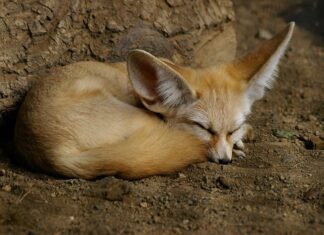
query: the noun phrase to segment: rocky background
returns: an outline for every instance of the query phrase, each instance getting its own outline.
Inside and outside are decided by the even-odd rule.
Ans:
[[[75,0],[71,1],[57,0],[0,0],[0,129],[2,133],[8,134],[4,129],[9,129],[13,126],[15,111],[32,80],[42,75],[47,68],[64,65],[78,61],[87,60],[108,61],[112,62],[124,60],[131,49],[144,49],[158,56],[169,58],[179,63],[188,64],[205,65],[212,62],[231,60],[234,56],[236,48],[235,34],[231,23],[234,19],[234,11],[230,0],[191,1],[187,0],[110,0]],[[222,47],[222,53],[216,53],[215,48]],[[8,138],[3,134],[2,138]]]

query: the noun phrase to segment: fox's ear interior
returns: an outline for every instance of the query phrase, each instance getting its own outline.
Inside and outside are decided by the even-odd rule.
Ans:
[[[193,92],[187,83],[182,77],[182,76],[169,66],[168,65],[152,55],[142,50],[135,50],[129,53],[127,60],[127,65],[129,77],[136,93],[140,96],[143,103],[147,108],[153,111],[162,113],[168,109],[174,108],[193,101],[194,97]]]
[[[284,30],[271,39],[262,43],[258,48],[245,56],[239,59],[233,63],[231,68],[234,72],[235,76],[247,82],[247,95],[249,100],[251,104],[255,101],[262,98],[264,95],[265,89],[270,89],[274,80],[275,80],[277,73],[278,65],[287,48],[293,32],[294,26],[294,22],[291,22]]]

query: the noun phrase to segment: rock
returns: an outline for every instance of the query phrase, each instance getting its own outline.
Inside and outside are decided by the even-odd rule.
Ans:
[[[184,224],[188,224],[190,221],[187,219],[186,219],[181,222]]]
[[[10,192],[12,189],[13,188],[9,185],[6,185],[2,187],[2,190],[6,192]]]
[[[320,189],[318,188],[312,188],[310,189],[304,193],[303,200],[305,201],[309,201],[314,200],[319,197],[320,193]]]
[[[231,184],[228,179],[222,176],[221,176],[217,178],[215,183],[217,187],[218,187],[225,189],[229,189],[231,188]]]
[[[117,186],[113,187],[106,191],[106,196],[105,194],[106,199],[113,201],[119,200],[119,201],[123,199],[124,196],[130,193],[130,187],[126,184],[122,184],[118,185],[115,185]]]
[[[122,201],[124,197],[130,193],[132,191],[131,190],[128,184],[123,182],[120,182],[116,180],[112,180],[112,181],[107,183],[103,185],[104,189],[103,190],[100,186],[99,190],[97,187],[89,192],[92,196],[98,197],[111,201]]]
[[[6,173],[5,169],[0,169],[0,176],[4,176]]]
[[[324,150],[324,141],[318,136],[312,136],[310,139],[311,147],[312,149],[319,150]]]
[[[183,0],[166,0],[167,3],[171,6],[180,6],[184,4]]]
[[[107,28],[115,32],[119,32],[124,30],[124,27],[121,25],[117,24],[114,20],[110,20],[109,22],[108,20]]]
[[[293,155],[286,155],[282,158],[281,162],[285,164],[293,163],[297,162],[298,158],[297,156]]]
[[[247,212],[251,212],[252,210],[251,206],[250,205],[246,205],[245,208],[245,209]]]
[[[294,123],[296,122],[295,118],[291,117],[283,117],[283,121],[285,124],[289,124]]]
[[[295,128],[297,129],[295,130],[300,130],[298,131],[303,130],[305,129],[304,125],[303,125],[299,123],[300,124],[297,124]]]
[[[309,115],[308,118],[309,121],[317,121],[317,118],[313,115]]]
[[[47,33],[47,30],[41,25],[39,21],[34,21],[28,25],[28,27],[33,37],[34,36],[39,36]]]
[[[187,176],[185,174],[181,173],[179,173],[178,176],[180,179],[186,178]]]
[[[273,36],[273,34],[267,30],[265,29],[259,28],[257,33],[256,36],[258,38],[264,40],[268,40],[272,38]]]
[[[148,207],[148,203],[146,202],[141,202],[140,205],[141,207],[146,208]]]

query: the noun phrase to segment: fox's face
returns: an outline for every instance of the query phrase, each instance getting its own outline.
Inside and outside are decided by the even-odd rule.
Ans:
[[[129,76],[133,86],[146,108],[163,116],[166,121],[175,128],[190,132],[206,144],[209,150],[209,156],[213,161],[226,163],[231,161],[234,144],[242,144],[241,140],[247,131],[247,127],[244,123],[253,103],[263,97],[266,88],[270,88],[273,81],[277,66],[287,47],[295,24],[291,23],[289,27],[272,39],[264,43],[256,50],[246,56],[231,63],[202,69],[193,69],[178,66],[169,61],[159,59],[144,51],[137,50],[130,53],[127,61]]]

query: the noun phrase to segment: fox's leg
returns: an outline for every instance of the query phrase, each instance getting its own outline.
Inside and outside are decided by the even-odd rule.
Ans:
[[[254,139],[254,132],[252,127],[250,124],[246,124],[242,127],[244,128],[244,133],[242,139],[238,140],[234,145],[233,149],[233,153],[236,157],[241,158],[245,158],[246,156],[246,154],[244,152],[245,147],[243,141],[244,140],[248,142],[253,141]]]

